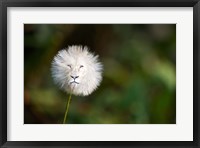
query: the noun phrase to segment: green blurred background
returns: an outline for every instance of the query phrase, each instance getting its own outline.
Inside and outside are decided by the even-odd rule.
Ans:
[[[103,80],[99,88],[90,95],[85,97],[73,96],[72,97],[67,119],[67,123],[80,124],[164,124],[176,124],[176,24],[25,24],[24,27],[24,124],[58,124],[62,123],[65,111],[68,95],[59,89],[53,82],[50,69],[53,58],[58,51],[70,45],[87,45],[91,51],[99,55],[100,59],[104,66]]]

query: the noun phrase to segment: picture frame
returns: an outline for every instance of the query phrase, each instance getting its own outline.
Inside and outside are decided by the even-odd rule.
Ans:
[[[117,147],[115,146],[122,147],[180,147],[200,147],[200,132],[199,128],[200,118],[200,108],[199,110],[200,105],[198,89],[199,89],[199,73],[200,75],[199,66],[199,47],[200,38],[199,40],[200,30],[200,4],[199,0],[166,0],[162,1],[156,0],[102,0],[95,1],[91,0],[62,0],[58,1],[54,0],[31,0],[27,1],[19,0],[8,0],[6,1],[2,0],[0,6],[1,14],[1,31],[2,33],[0,42],[1,48],[1,52],[0,56],[1,62],[1,68],[0,73],[1,79],[0,102],[1,106],[0,115],[1,119],[0,120],[0,146],[9,148],[10,147],[73,147]],[[10,7],[116,7],[119,9],[122,7],[193,7],[193,141],[7,141],[7,125],[9,124],[7,121],[7,96],[8,98],[7,89],[8,84],[7,76],[10,73],[7,73],[7,45],[7,8]]]

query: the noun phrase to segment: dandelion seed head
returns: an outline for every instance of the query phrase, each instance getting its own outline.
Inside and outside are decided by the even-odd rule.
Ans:
[[[68,93],[71,93],[75,95],[86,96],[92,93],[99,86],[102,79],[102,73],[103,67],[101,63],[99,62],[98,55],[95,56],[93,53],[89,52],[87,45],[83,47],[81,46],[74,45],[59,51],[52,61],[52,65],[51,69],[52,75],[54,81],[60,88]]]

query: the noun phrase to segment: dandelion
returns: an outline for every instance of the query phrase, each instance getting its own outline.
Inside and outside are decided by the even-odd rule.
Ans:
[[[103,67],[101,63],[99,62],[98,55],[95,56],[95,55],[90,52],[87,46],[81,47],[83,46],[79,46],[73,45],[75,46],[70,46],[67,48],[59,51],[57,55],[54,58],[52,64],[51,70],[54,81],[62,90],[70,94],[69,97],[64,118],[63,123],[65,123],[67,115],[72,94],[80,96],[86,96],[92,93],[99,86],[102,79],[102,73]]]

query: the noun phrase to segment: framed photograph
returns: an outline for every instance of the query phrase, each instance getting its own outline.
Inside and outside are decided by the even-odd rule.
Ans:
[[[106,1],[102,0],[97,1],[87,0],[39,0],[21,1],[8,0],[1,2],[1,51],[0,57],[1,61],[1,92],[0,102],[1,106],[0,115],[0,133],[1,147],[88,147],[171,147],[199,147],[199,111],[199,97],[198,88],[199,62],[198,64],[200,25],[200,0],[163,1],[143,0],[110,0]]]

